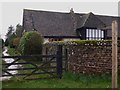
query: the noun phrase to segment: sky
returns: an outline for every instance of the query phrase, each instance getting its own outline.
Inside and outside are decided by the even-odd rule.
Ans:
[[[15,27],[18,23],[22,24],[23,14],[23,9],[31,9],[38,10],[51,11],[62,12],[66,12],[70,13],[69,12],[72,7],[74,10],[74,12],[81,13],[86,13],[93,12],[94,14],[105,15],[114,16],[118,16],[118,2],[107,2],[109,1],[105,2],[101,1],[97,2],[93,1],[95,2],[85,2],[81,1],[83,2],[1,2],[0,5],[0,34],[2,38],[6,38],[4,37],[7,32],[9,26],[12,25]]]

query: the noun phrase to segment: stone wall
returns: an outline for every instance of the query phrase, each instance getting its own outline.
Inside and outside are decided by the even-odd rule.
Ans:
[[[81,73],[94,74],[98,73],[96,74],[107,73],[111,73],[112,61],[112,57],[111,52],[112,54],[112,50],[111,46],[97,45],[96,46],[92,45],[86,45],[88,46],[84,45],[86,46],[82,45],[72,45],[68,47],[68,69],[74,72]],[[120,69],[120,46],[119,48],[118,58],[119,64],[119,71]]]
[[[83,42],[85,43],[81,42],[77,43],[78,42],[67,43],[69,42],[65,43],[61,43],[63,44],[59,43],[59,44],[63,45],[63,50],[64,48],[63,53],[66,48],[67,50],[67,59],[68,63],[67,61],[67,66],[66,68],[70,71],[74,72],[75,73],[95,74],[100,74],[111,73],[112,71],[112,57],[111,52],[112,54],[112,49],[111,42],[109,41],[101,41],[103,42],[97,41],[98,42],[94,41],[95,42]],[[120,42],[118,42],[118,62],[119,60],[118,64],[119,72],[120,70]],[[50,45],[51,49],[53,48],[54,50],[55,43],[52,47],[52,45]]]

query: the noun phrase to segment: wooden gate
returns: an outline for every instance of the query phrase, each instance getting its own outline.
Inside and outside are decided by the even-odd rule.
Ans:
[[[43,79],[56,78],[60,78],[61,80],[62,76],[62,46],[60,45],[57,46],[57,51],[55,55],[36,55],[20,56],[5,56],[1,57],[4,59],[8,59],[13,58],[14,60],[13,62],[9,63],[2,64],[2,77],[10,77],[8,76],[14,77],[18,80],[34,80]],[[16,68],[9,68],[11,67],[13,66],[11,65],[16,65]],[[11,72],[15,71],[18,73],[13,73]]]

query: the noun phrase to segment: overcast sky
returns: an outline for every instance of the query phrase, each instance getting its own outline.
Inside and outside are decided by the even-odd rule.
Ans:
[[[118,2],[71,2],[73,3],[69,2],[3,2],[5,3],[0,3],[0,9],[2,10],[0,15],[3,15],[1,16],[0,17],[2,17],[2,21],[0,25],[0,33],[2,36],[3,37],[6,33],[9,26],[12,25],[15,27],[18,23],[22,24],[23,9],[30,9],[41,10],[50,11],[65,12],[69,12],[71,7],[72,8],[74,9],[74,12],[82,13],[86,13],[93,12],[94,14],[105,15],[114,16],[118,16]]]

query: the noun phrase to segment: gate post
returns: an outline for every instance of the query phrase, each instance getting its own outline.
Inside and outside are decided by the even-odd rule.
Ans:
[[[57,61],[57,72],[58,78],[60,78],[61,80],[62,76],[62,45],[57,45],[57,59],[56,57]]]

